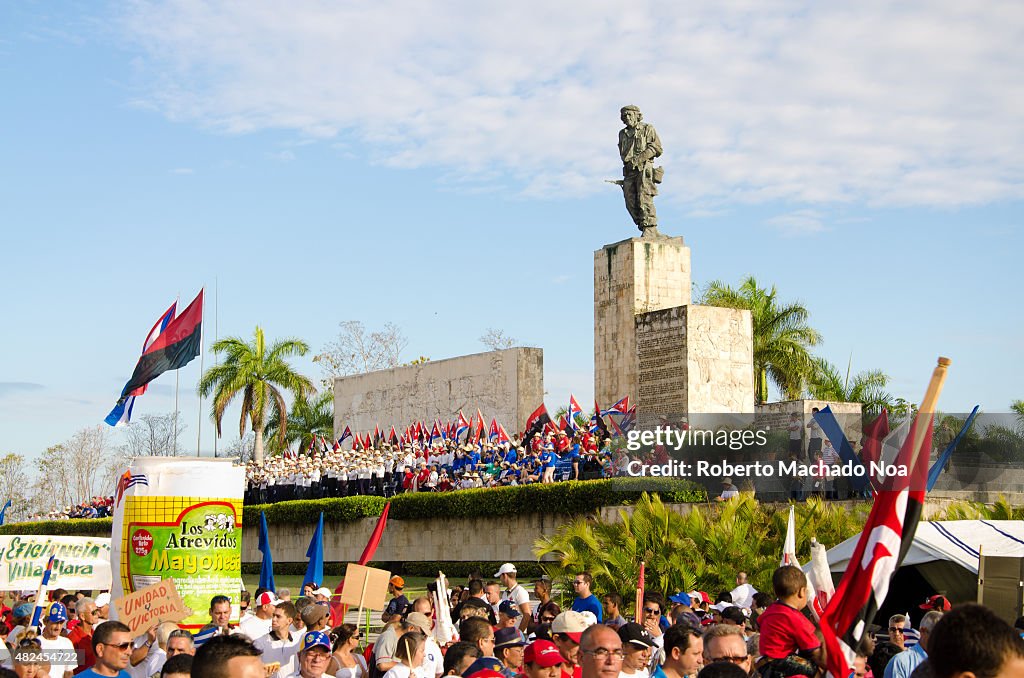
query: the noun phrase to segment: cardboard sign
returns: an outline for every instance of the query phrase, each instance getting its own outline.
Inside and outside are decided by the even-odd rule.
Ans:
[[[343,589],[340,595],[340,602],[356,608],[383,610],[387,606],[388,594],[388,585],[392,574],[388,571],[351,563],[347,565]]]
[[[193,613],[184,603],[178,593],[173,579],[166,579],[114,601],[118,619],[130,628],[133,636],[138,636],[161,622],[179,622],[189,617]]]

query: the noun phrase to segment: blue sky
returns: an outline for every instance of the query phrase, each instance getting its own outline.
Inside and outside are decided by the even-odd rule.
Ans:
[[[519,3],[305,2],[200,3],[10,2],[0,6],[0,221],[4,247],[0,376],[0,450],[34,455],[105,417],[130,373],[146,331],[178,294],[185,305],[204,284],[210,293],[207,338],[212,339],[215,284],[219,333],[249,336],[257,323],[272,337],[298,336],[319,351],[345,319],[398,324],[410,339],[406,357],[443,358],[483,350],[477,338],[491,326],[545,350],[547,402],[558,407],[572,390],[583,403],[592,397],[592,252],[635,233],[616,188],[602,182],[620,172],[615,143],[620,105],[636,103],[662,136],[666,179],[657,203],[663,231],[687,238],[697,284],[752,275],[807,305],[826,340],[819,353],[844,367],[884,369],[896,394],[917,401],[939,353],[954,359],[941,406],[948,411],[1001,410],[1024,393],[1021,237],[1024,94],[1019,86],[1024,10],[1014,3],[923,3],[892,8],[883,3],[635,3]],[[180,371],[186,444],[196,445],[198,364]],[[137,406],[136,414],[172,410],[174,374],[166,374]],[[212,446],[212,426],[203,417],[203,450]],[[319,377],[311,361],[299,367]]]

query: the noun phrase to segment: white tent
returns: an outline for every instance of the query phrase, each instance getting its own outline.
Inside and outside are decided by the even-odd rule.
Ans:
[[[933,588],[956,602],[974,600],[976,596],[979,554],[1024,558],[1024,521],[976,520],[955,521],[921,521],[902,567],[915,566]],[[841,575],[846,568],[861,535],[857,535],[828,550],[827,555],[830,570]]]

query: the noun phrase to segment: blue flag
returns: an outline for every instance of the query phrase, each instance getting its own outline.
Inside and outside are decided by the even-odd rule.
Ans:
[[[258,587],[272,591],[276,591],[273,570],[273,563],[271,551],[269,543],[267,523],[265,517],[265,513],[261,510],[261,515],[259,536],[258,549],[262,554],[260,577]]]
[[[1,510],[0,508],[0,527],[5,523],[5,514],[7,509],[12,506],[12,500],[9,498]]]
[[[306,553],[309,560],[304,580],[304,583],[314,583],[319,586],[323,584],[323,514],[321,511],[317,527]]]
[[[813,416],[825,435],[832,443],[844,463],[850,465],[852,469],[864,467],[863,462],[856,456],[840,425],[828,405]],[[855,490],[862,490],[870,482],[866,471],[862,474],[849,476],[850,487]]]
[[[927,491],[931,491],[956,448],[971,427],[978,412],[980,406],[976,405],[960,430],[956,436],[937,458],[929,470],[927,484]]]

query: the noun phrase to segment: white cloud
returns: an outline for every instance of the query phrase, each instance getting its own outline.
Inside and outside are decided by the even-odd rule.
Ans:
[[[821,232],[826,229],[822,221],[823,215],[813,210],[798,210],[767,219],[765,223],[780,230],[785,236],[803,236]]]
[[[486,3],[471,2],[421,3],[405,0],[279,3],[261,0],[240,3],[171,0],[135,2],[118,23],[143,56],[139,73],[141,100],[174,119],[237,135],[267,129],[296,130],[304,139],[328,139],[378,163],[398,167],[438,167],[469,184],[479,174],[492,187],[498,172],[525,197],[595,193],[620,170],[615,147],[619,106],[636,102],[666,144],[664,197],[713,209],[716,205],[784,200],[802,204],[961,205],[1024,198],[1023,136],[1024,92],[1019,86],[1024,10],[1012,2],[963,3],[950,0],[905,6],[870,0],[857,4],[787,2],[641,2],[626,6],[609,1]]]

